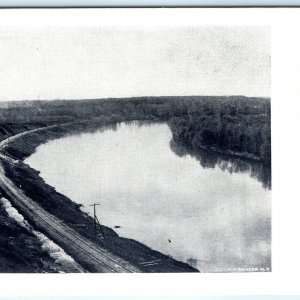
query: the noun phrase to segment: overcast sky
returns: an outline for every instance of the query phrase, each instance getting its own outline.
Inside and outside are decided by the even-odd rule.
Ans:
[[[0,30],[0,100],[47,99],[72,99],[164,95],[227,95],[270,96],[270,33],[268,27],[197,27],[131,28],[109,27],[61,28],[57,27],[41,28],[2,28]]]

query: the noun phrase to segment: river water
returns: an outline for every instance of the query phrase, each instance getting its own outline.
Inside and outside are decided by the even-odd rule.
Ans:
[[[210,155],[204,153],[190,154],[172,141],[171,131],[166,124],[155,124],[121,123],[116,127],[95,132],[69,136],[48,142],[38,147],[36,152],[25,161],[32,167],[40,171],[41,175],[47,183],[55,187],[57,191],[84,205],[82,209],[92,215],[92,203],[101,203],[97,208],[97,215],[100,223],[113,228],[121,236],[137,240],[156,250],[188,263],[202,272],[214,272],[247,271],[257,268],[267,271],[271,264],[271,193],[268,174],[263,167]]]

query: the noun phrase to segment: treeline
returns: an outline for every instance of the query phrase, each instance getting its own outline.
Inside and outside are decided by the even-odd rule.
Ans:
[[[110,123],[127,120],[158,120],[167,122],[173,134],[173,140],[185,143],[196,150],[206,148],[231,152],[245,157],[262,160],[265,164],[270,164],[271,158],[270,106],[270,99],[238,96],[225,97],[197,96],[188,97],[148,97],[113,99],[75,100],[35,101],[23,101],[0,104],[0,134],[9,136],[11,127],[15,127],[25,123],[28,128],[32,126],[46,126],[52,124],[59,124],[68,122],[93,119],[106,120]]]
[[[187,109],[187,114],[179,117],[171,117],[168,123],[172,131],[174,140],[187,144],[194,149],[208,149],[223,153],[227,153],[251,159],[260,160],[265,164],[270,165],[271,161],[271,154],[270,101],[267,99],[261,99],[259,103],[256,101],[251,101],[246,103],[242,101],[215,101],[203,103],[195,102],[191,103]]]

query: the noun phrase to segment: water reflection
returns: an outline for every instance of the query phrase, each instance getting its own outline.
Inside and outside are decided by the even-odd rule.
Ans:
[[[271,189],[271,168],[260,163],[259,162],[243,160],[238,158],[231,157],[223,154],[217,153],[210,151],[206,151],[198,149],[193,149],[183,144],[172,139],[170,142],[170,147],[174,153],[180,157],[185,157],[183,156],[189,155],[197,160],[203,168],[214,168],[218,167],[223,171],[228,171],[230,174],[235,173],[248,173],[251,177],[256,179],[262,183],[263,188]]]
[[[116,230],[121,236],[134,239],[156,250],[188,263],[203,272],[228,272],[230,268],[247,267],[270,267],[271,247],[271,203],[270,190],[263,188],[260,182],[248,175],[257,174],[246,165],[233,164],[230,159],[215,155],[195,154],[171,142],[172,134],[167,124],[132,122],[103,127],[99,130],[92,130],[87,133],[74,135],[51,141],[38,147],[36,152],[25,161],[38,170],[47,183],[55,187],[57,191],[65,195],[74,201],[84,205],[82,209],[92,214],[90,204],[97,202],[101,203],[98,213],[99,220],[104,224]],[[258,178],[265,178],[259,174]]]

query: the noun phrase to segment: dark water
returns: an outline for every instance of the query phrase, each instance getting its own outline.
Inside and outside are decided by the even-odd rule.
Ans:
[[[97,214],[100,222],[110,227],[120,227],[115,229],[121,236],[132,238],[179,260],[187,262],[202,272],[217,272],[238,271],[242,268],[270,268],[271,246],[271,205],[270,172],[260,165],[247,163],[203,152],[195,154],[172,141],[172,135],[167,125],[163,124],[142,125],[135,123],[127,124],[123,123],[114,128],[62,138],[39,146],[35,153],[25,161],[36,169],[41,171],[41,176],[58,191],[69,197],[76,202],[84,204],[83,210],[91,213],[90,204],[97,202],[101,203]]]

